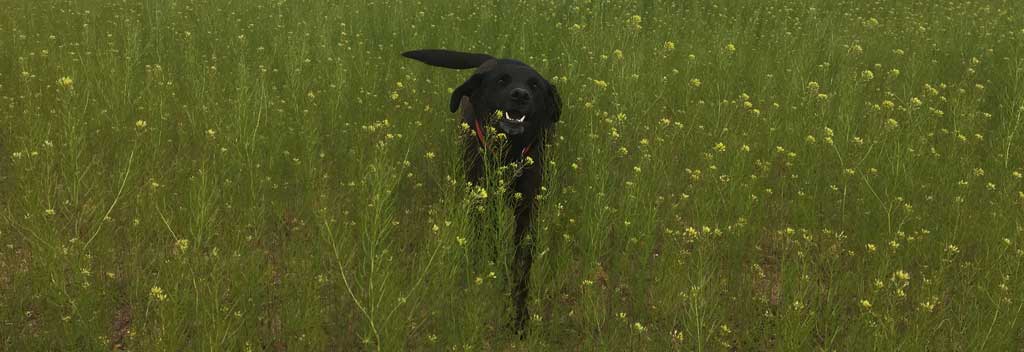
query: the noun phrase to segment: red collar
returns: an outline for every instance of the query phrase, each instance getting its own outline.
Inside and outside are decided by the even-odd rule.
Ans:
[[[478,138],[480,142],[484,149],[488,149],[479,120],[474,121],[475,126],[475,130]],[[529,151],[532,145],[532,143],[526,146],[521,152],[521,156],[525,157]]]

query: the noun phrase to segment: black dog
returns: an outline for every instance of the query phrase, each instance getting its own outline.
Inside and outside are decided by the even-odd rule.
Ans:
[[[522,161],[528,157],[532,160],[511,183],[512,192],[522,193],[521,199],[513,203],[516,223],[513,241],[515,248],[513,271],[514,328],[518,333],[522,333],[529,315],[527,305],[529,273],[532,262],[532,241],[523,241],[533,219],[534,201],[542,183],[544,137],[553,124],[559,120],[561,111],[561,100],[555,87],[529,66],[519,61],[510,59],[497,59],[489,55],[441,50],[419,50],[406,52],[401,55],[430,65],[456,69],[476,68],[476,72],[453,92],[450,102],[450,110],[455,113],[461,105],[463,120],[475,130],[475,135],[467,136],[465,146],[465,159],[468,181],[478,185],[483,174],[483,159],[480,151],[490,152],[485,139],[483,126],[492,126],[504,132],[508,139],[508,147],[500,157],[503,163]],[[497,111],[502,111],[497,118],[492,118]]]

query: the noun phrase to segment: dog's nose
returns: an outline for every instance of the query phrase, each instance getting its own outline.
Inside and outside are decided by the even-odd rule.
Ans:
[[[511,90],[511,97],[516,100],[522,101],[529,100],[530,98],[530,93],[526,89],[520,88],[515,88]]]

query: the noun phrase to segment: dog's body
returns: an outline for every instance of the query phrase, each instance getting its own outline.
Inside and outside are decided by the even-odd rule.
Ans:
[[[543,157],[544,137],[553,124],[559,120],[561,111],[561,100],[555,87],[529,66],[519,61],[508,59],[497,59],[489,55],[431,49],[405,52],[403,56],[435,66],[457,69],[476,68],[476,72],[453,92],[449,106],[451,111],[456,112],[461,106],[463,119],[476,133],[466,137],[464,157],[468,181],[479,185],[484,172],[483,154],[493,151],[487,145],[483,130],[489,126],[505,133],[508,139],[507,147],[499,158],[504,164],[531,159],[510,185],[513,194],[519,193],[523,196],[513,203],[515,217],[513,277],[514,324],[516,331],[522,333],[529,315],[527,306],[529,274],[532,263],[532,241],[525,240],[533,219],[534,201],[541,187],[544,163]],[[492,119],[496,111],[502,111],[496,120]]]

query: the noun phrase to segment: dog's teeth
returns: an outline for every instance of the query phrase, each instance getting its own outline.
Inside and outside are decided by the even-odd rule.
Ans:
[[[504,118],[507,119],[511,119],[508,113],[509,112],[504,112]]]
[[[518,120],[519,122],[523,122],[525,120],[526,116],[525,114],[520,118]]]

